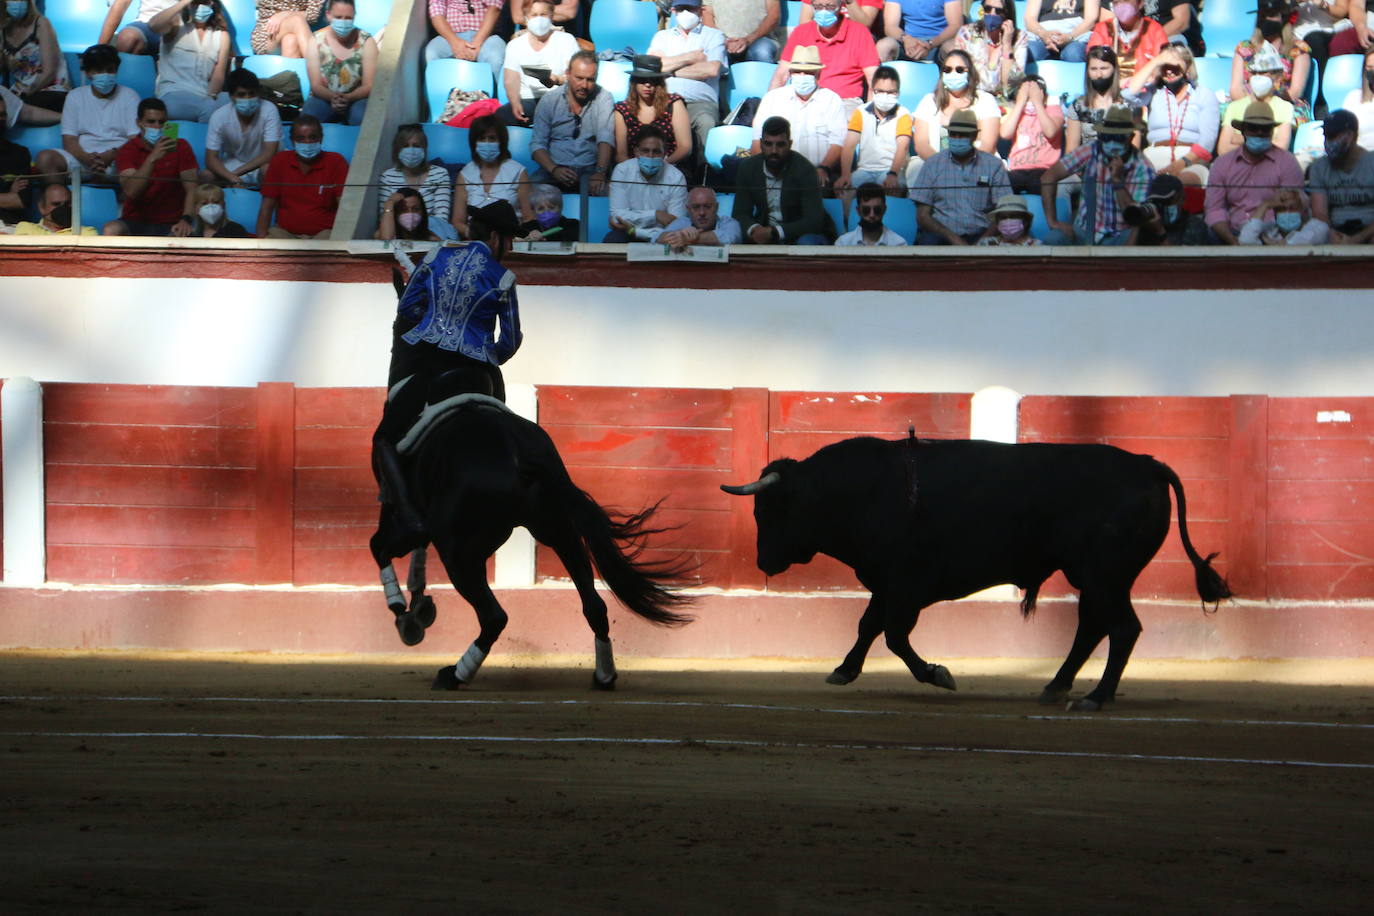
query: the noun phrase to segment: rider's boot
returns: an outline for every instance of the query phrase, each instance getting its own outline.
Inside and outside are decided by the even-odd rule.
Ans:
[[[409,489],[399,456],[393,444],[378,437],[374,442],[374,457],[382,484],[381,500],[391,511],[393,520],[406,534],[423,538],[426,534],[425,526],[410,497]]]

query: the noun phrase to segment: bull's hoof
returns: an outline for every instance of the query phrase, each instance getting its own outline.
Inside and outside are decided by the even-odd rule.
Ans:
[[[1096,712],[1102,710],[1106,704],[1086,696],[1082,698],[1068,702],[1066,706],[1066,711],[1079,712]]]
[[[616,682],[618,678],[618,673],[613,675],[607,680],[603,681],[597,673],[593,672],[592,681],[592,687],[597,690],[604,691],[614,691],[616,688]]]
[[[957,690],[956,683],[949,671],[944,665],[929,665],[926,671],[926,682],[938,687],[953,691]]]
[[[1039,697],[1038,701],[1040,705],[1057,705],[1063,702],[1069,691],[1067,688],[1062,689],[1051,685],[1045,687]]]
[[[424,629],[428,629],[435,621],[437,616],[436,605],[431,596],[423,594],[412,596],[410,612]]]
[[[395,625],[402,642],[408,646],[418,645],[425,637],[425,628],[413,614],[408,613],[397,616]]]
[[[456,675],[456,670],[454,666],[447,666],[438,670],[431,686],[432,691],[445,690],[452,691],[460,689],[463,683]]]
[[[826,683],[833,685],[847,685],[857,679],[858,675],[849,673],[841,668],[836,668],[826,679]]]

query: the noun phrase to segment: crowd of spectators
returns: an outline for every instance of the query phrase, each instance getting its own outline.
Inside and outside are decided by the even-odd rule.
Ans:
[[[1374,161],[1364,153],[1374,138],[1374,15],[1362,0],[1258,0],[1253,33],[1233,48],[1210,48],[1194,0],[813,0],[783,29],[780,0],[657,0],[660,27],[632,49],[597,47],[587,0],[425,0],[433,35],[422,47],[424,64],[450,57],[487,64],[508,101],[465,123],[470,156],[455,162],[432,156],[423,124],[400,127],[376,179],[378,238],[464,238],[468,210],[499,199],[511,202],[527,238],[572,240],[560,195],[610,196],[605,225],[586,227],[593,241],[744,244],[953,245],[1352,244],[1374,238]],[[76,171],[119,192],[120,216],[100,228],[111,234],[320,238],[330,234],[349,171],[346,156],[322,149],[324,124],[361,124],[377,77],[378,38],[358,26],[354,0],[257,0],[251,50],[302,58],[309,85],[300,112],[278,110],[255,75],[235,63],[229,21],[219,0],[110,0],[99,43],[81,54],[79,85],[37,0],[5,0],[0,7],[0,126],[61,124],[61,145],[47,150],[0,144],[0,221],[55,232],[71,201],[47,189]],[[731,67],[748,61],[774,65],[768,87],[734,123],[751,124],[752,141],[708,167],[707,142],[727,112],[723,90]],[[1363,54],[1365,80],[1341,99],[1314,98],[1306,88],[1332,57]],[[157,55],[155,95],[147,98],[120,81],[121,54]],[[932,90],[902,104],[904,71],[887,61],[931,62],[937,74]],[[224,189],[261,191],[257,222],[246,228],[226,219]],[[1082,91],[1052,91],[1036,65],[1052,59],[1082,65]],[[1208,51],[1230,51],[1230,85],[1222,91],[1201,81],[1197,61]],[[599,82],[600,67],[622,55],[630,64],[627,93],[618,99]],[[1304,124],[1320,116],[1325,149],[1289,151]],[[203,163],[172,122],[204,123]],[[885,223],[896,199],[915,217],[904,238]],[[727,215],[716,192],[730,194]]]

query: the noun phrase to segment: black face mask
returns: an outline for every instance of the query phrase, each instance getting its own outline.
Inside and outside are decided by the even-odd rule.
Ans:
[[[1170,91],[1176,94],[1181,91],[1187,81],[1186,77],[1182,77],[1172,80],[1167,80],[1163,82],[1164,87]]]
[[[1374,90],[1374,71],[1366,70],[1365,73],[1365,78],[1367,83],[1372,90]]]
[[[72,206],[69,202],[55,206],[47,218],[54,224],[62,228],[70,228],[72,223]]]
[[[1281,20],[1277,20],[1261,19],[1258,24],[1259,31],[1264,39],[1268,40],[1278,37],[1282,32],[1286,23]]]
[[[1090,86],[1095,93],[1101,94],[1107,92],[1111,85],[1113,80],[1112,76],[1096,78],[1090,78]]]

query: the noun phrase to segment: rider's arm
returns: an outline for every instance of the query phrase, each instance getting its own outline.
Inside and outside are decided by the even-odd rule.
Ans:
[[[431,271],[431,257],[426,257],[412,275],[398,303],[398,317],[405,319],[412,325],[418,323],[429,309],[429,289],[428,278]]]
[[[498,312],[500,336],[495,348],[495,355],[499,364],[504,364],[520,347],[522,340],[518,309],[518,302],[514,277],[508,271],[502,281],[503,285],[508,281],[509,285],[502,290]]]

